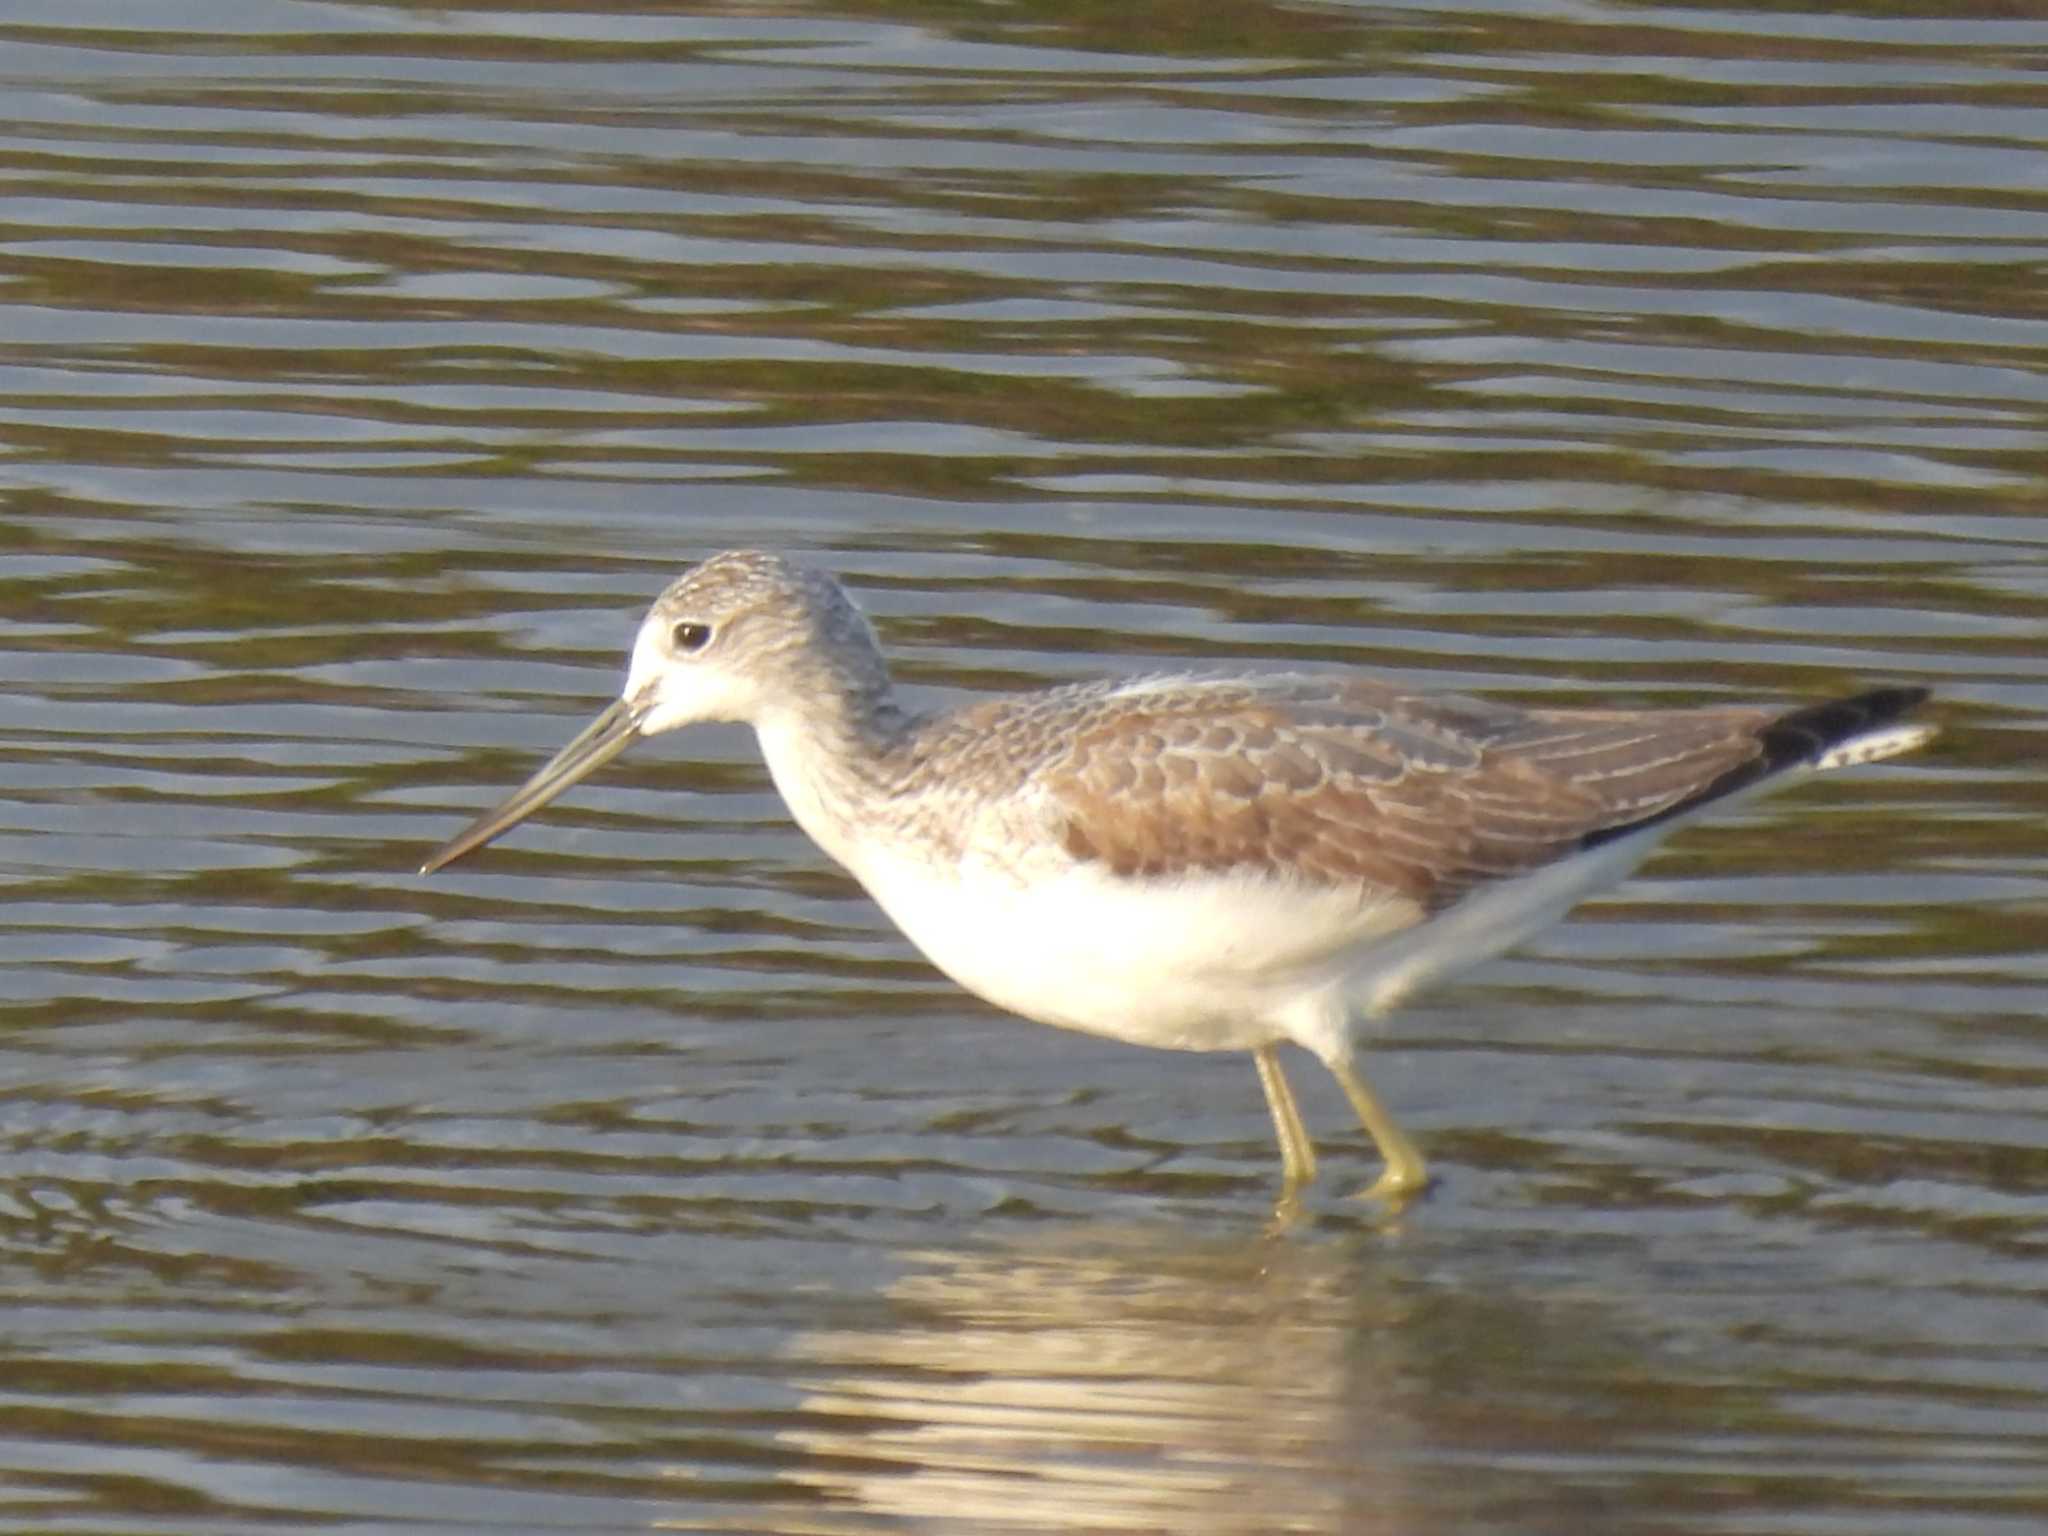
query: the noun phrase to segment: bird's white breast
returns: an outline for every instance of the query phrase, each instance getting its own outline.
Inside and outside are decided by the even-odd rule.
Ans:
[[[866,849],[850,865],[869,892],[919,949],[959,984],[993,1003],[1035,1020],[1149,1045],[1189,1049],[1245,1049],[1292,1035],[1288,1020],[1304,996],[1341,989],[1360,947],[1412,923],[1420,914],[1404,899],[1230,874],[1132,881],[1083,863],[1035,869],[1028,879],[969,855],[956,866],[941,869],[908,851]]]

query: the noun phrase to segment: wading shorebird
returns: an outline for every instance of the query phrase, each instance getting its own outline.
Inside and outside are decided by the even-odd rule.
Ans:
[[[1025,1018],[1154,1047],[1251,1052],[1280,1144],[1284,1210],[1316,1172],[1316,1154],[1275,1049],[1290,1041],[1315,1054],[1337,1079],[1385,1163],[1367,1194],[1397,1204],[1426,1187],[1425,1162],[1358,1069],[1359,1027],[1429,981],[1498,953],[1558,920],[1585,895],[1623,879],[1671,831],[1711,806],[1793,775],[1882,759],[1921,746],[1934,730],[1902,720],[1927,691],[1899,686],[1796,708],[1548,709],[1425,693],[1371,677],[1276,673],[1175,674],[1073,684],[919,713],[899,703],[872,628],[837,581],[776,554],[740,550],[706,560],[666,588],[639,627],[622,696],[520,788],[427,859],[427,874],[486,844],[643,737],[710,720],[751,723],[776,786],[798,825],[865,888],[914,945],[964,989]]]

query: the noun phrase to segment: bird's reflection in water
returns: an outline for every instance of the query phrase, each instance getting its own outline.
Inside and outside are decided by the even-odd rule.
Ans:
[[[820,1331],[798,1341],[797,1354],[818,1367],[803,1404],[822,1426],[792,1434],[809,1452],[801,1476],[832,1501],[903,1520],[944,1520],[946,1529],[1231,1532],[1284,1529],[1358,1533],[1404,1530],[1407,1419],[1395,1397],[1413,1375],[1385,1356],[1405,1349],[1413,1297],[1388,1274],[1379,1233],[1314,1242],[1260,1242],[1233,1231],[1207,1238],[1166,1226],[1065,1232],[999,1248],[906,1255],[912,1269],[891,1289],[896,1324],[885,1330]]]

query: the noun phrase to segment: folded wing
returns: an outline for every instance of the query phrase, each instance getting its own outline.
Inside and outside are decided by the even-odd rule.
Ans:
[[[1391,892],[1436,912],[1482,883],[1531,871],[1573,851],[1679,815],[1798,765],[1818,766],[1864,740],[1875,757],[1917,745],[1927,732],[1884,729],[1925,696],[1919,689],[1889,689],[1791,711],[1746,707],[1643,711],[1529,710],[1459,697],[1412,694],[1372,681],[1292,677],[1127,685],[1113,694],[1117,707],[1077,721],[1061,749],[1032,772],[1062,815],[1068,855],[1136,880],[1229,870]]]

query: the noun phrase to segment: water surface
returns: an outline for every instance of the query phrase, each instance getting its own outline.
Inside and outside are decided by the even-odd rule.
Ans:
[[[19,1531],[445,1530],[2016,1533],[2048,1520],[2048,900],[2041,761],[2048,706],[2046,26],[2009,6],[1694,9],[1590,4],[1025,7],[235,6],[200,3],[142,21],[20,4],[0,24],[0,535],[9,642],[0,653],[0,1525]],[[1548,702],[1802,697],[1888,679],[1937,689],[1938,748],[1733,810],[1554,934],[1389,1020],[1371,1070],[1443,1182],[1396,1223],[1343,1196],[1376,1171],[1332,1083],[1295,1073],[1327,1167],[1309,1222],[1265,1238],[1278,1158],[1248,1063],[1124,1048],[999,1017],[939,979],[786,821],[743,732],[711,729],[646,747],[487,853],[423,882],[417,862],[602,707],[641,607],[684,563],[739,543],[787,548],[847,577],[912,687],[962,693],[1183,662],[1349,667]]]

